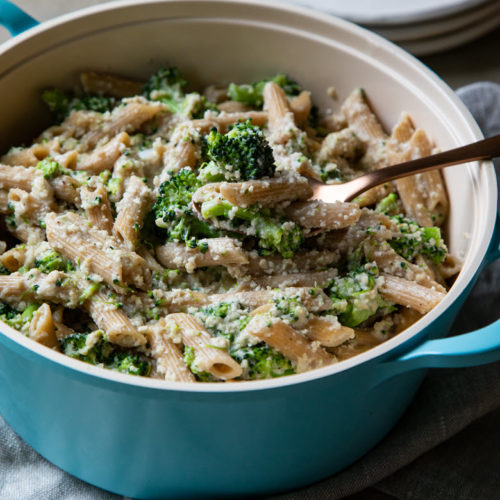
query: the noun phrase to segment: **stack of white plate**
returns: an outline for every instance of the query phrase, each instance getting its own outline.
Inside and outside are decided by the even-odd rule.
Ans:
[[[415,55],[426,55],[459,46],[491,31],[500,26],[500,0],[289,0],[287,2],[305,6],[345,18],[378,33],[398,44]]]

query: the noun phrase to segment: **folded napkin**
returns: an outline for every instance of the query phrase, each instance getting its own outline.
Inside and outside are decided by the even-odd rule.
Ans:
[[[463,369],[431,370],[406,413],[388,436],[364,457],[347,469],[328,479],[306,488],[283,495],[273,496],[272,500],[330,500],[342,498],[370,487],[400,499],[472,500],[500,498],[500,475],[498,471],[500,460],[500,362],[485,366]],[[72,477],[46,461],[16,435],[0,416],[0,500],[117,500],[125,498],[106,492]],[[453,327],[452,335],[474,330],[498,319],[500,299],[500,262],[496,262],[483,272]],[[485,82],[470,85],[459,90],[458,94],[471,111],[486,136],[500,134],[500,85]],[[500,163],[496,163],[497,175]]]

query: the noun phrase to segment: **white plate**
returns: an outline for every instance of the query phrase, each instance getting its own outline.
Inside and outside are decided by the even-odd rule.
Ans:
[[[410,24],[404,24],[391,26],[369,25],[364,26],[372,30],[394,42],[416,40],[429,37],[439,36],[443,36],[447,33],[471,26],[474,24],[481,24],[485,19],[500,13],[500,2],[495,0],[457,14],[447,17],[429,21]]]
[[[472,26],[454,31],[441,36],[424,38],[416,40],[400,41],[398,45],[415,55],[419,56],[428,55],[450,49],[471,41],[494,30],[500,26],[500,11],[492,16],[487,16],[482,22],[473,24]]]
[[[424,21],[446,16],[486,3],[489,0],[346,0],[286,0],[286,2],[308,7],[342,17],[360,24],[378,24],[391,25]]]

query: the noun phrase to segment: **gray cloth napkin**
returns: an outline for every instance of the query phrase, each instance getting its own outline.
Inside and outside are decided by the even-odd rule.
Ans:
[[[364,457],[347,469],[328,479],[303,489],[283,495],[273,496],[273,500],[304,500],[339,499],[363,490],[368,487],[399,499],[428,500],[472,500],[500,498],[500,362],[489,365],[465,369],[431,370],[406,413],[388,436]],[[18,437],[0,416],[0,500],[117,500],[125,498],[101,490],[72,477],[46,461]],[[500,262],[496,262],[483,272],[453,327],[452,334],[464,333],[493,322],[500,314]],[[473,114],[486,136],[500,134],[500,84],[481,82],[459,89],[458,94]],[[497,176],[500,166],[497,162]]]

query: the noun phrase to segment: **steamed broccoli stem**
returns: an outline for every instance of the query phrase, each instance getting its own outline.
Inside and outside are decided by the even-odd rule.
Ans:
[[[51,249],[39,256],[35,260],[35,267],[39,269],[42,272],[47,274],[51,272],[56,270],[69,272],[75,270],[74,265],[67,259],[55,250]]]
[[[85,94],[78,96],[72,93],[65,94],[61,89],[51,88],[46,90],[42,94],[42,99],[47,105],[50,111],[55,117],[57,121],[62,121],[74,110],[90,110],[102,113],[112,110],[118,102],[115,98],[98,95]]]
[[[383,198],[376,206],[375,210],[377,212],[389,215],[397,214],[399,212],[399,208],[397,204],[398,197],[395,193],[391,193]]]
[[[231,181],[260,179],[261,178],[274,176],[275,168],[273,152],[262,131],[259,127],[251,125],[250,119],[246,122],[236,124],[225,134],[221,134],[214,128],[206,138],[206,155],[216,165],[206,164],[201,174],[213,172],[213,178]]]
[[[433,262],[437,264],[443,261],[446,257],[447,249],[441,235],[441,230],[437,227],[422,227],[416,222],[399,215],[391,218],[396,224],[402,236],[393,237],[389,242],[392,248],[400,255],[412,263],[419,254],[429,258]]]
[[[249,346],[238,349],[231,352],[232,357],[241,364],[244,362],[248,366],[245,369],[246,373],[244,378],[252,380],[271,378],[294,374],[296,369],[290,360],[274,349],[263,342],[253,346]]]
[[[79,333],[70,335],[64,338],[62,342],[62,349],[65,354],[69,356],[94,365],[102,365],[106,368],[133,375],[148,376],[151,371],[151,363],[144,357],[138,353],[131,350],[123,350],[108,341],[100,330],[93,333]]]
[[[169,241],[185,241],[190,247],[197,246],[197,239],[215,237],[218,233],[211,228],[207,222],[199,219],[193,212],[190,205],[193,193],[203,184],[190,168],[184,168],[174,175],[168,180],[161,184],[159,191],[159,195],[152,209],[152,213],[154,217],[156,226],[165,232]]]
[[[355,327],[366,321],[381,309],[387,314],[395,309],[391,303],[385,300],[380,294],[377,289],[375,279],[378,272],[376,268],[364,266],[354,271],[349,272],[346,276],[334,278],[327,288],[327,291],[334,304],[333,310],[328,312],[337,315],[341,324],[351,327]]]
[[[228,96],[234,101],[238,101],[250,106],[259,108],[263,106],[263,92],[265,84],[272,81],[282,87],[286,94],[291,97],[298,95],[302,89],[297,83],[284,74],[278,74],[270,79],[265,79],[248,84],[239,85],[231,82],[228,88]]]
[[[290,221],[272,216],[270,210],[265,210],[257,206],[246,208],[236,207],[226,200],[221,199],[203,202],[201,206],[201,212],[203,217],[207,219],[219,217],[233,221],[235,230],[241,230],[245,233],[245,226],[237,223],[242,220],[248,229],[248,234],[252,233],[249,227],[251,223],[251,229],[255,231],[255,235],[258,240],[259,252],[263,255],[269,255],[277,251],[285,258],[292,258],[300,246],[303,240],[303,236],[302,231],[298,225]]]

